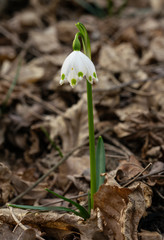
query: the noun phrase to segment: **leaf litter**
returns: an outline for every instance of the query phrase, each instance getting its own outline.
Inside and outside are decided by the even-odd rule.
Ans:
[[[154,1],[137,2],[131,1],[124,7],[119,15],[115,14],[121,5],[121,1],[116,1],[112,9],[108,13],[107,1],[97,1],[98,7],[93,12],[94,2],[86,1],[87,5],[82,5],[80,1],[22,1],[16,0],[13,10],[9,5],[9,1],[0,3],[1,18],[0,35],[0,190],[0,239],[94,239],[133,240],[162,239],[164,235],[163,203],[164,195],[163,187],[164,157],[164,75],[163,67],[164,53],[164,37],[163,0],[157,6]],[[6,208],[5,204],[13,200],[20,204],[36,206],[40,205],[72,207],[70,204],[55,198],[44,190],[48,187],[59,194],[74,200],[87,207],[87,195],[90,180],[89,171],[89,159],[87,110],[85,80],[72,90],[67,84],[59,86],[60,69],[64,59],[71,51],[72,42],[76,29],[74,24],[79,21],[84,23],[90,35],[92,50],[92,58],[95,64],[100,81],[93,88],[96,142],[99,135],[103,136],[106,153],[106,165],[105,182],[95,195],[95,207],[90,219],[84,221],[79,217],[68,213],[46,212],[40,212]],[[21,58],[21,63],[19,75],[15,85],[11,89]],[[53,141],[65,157],[63,162],[59,153],[52,143]],[[3,104],[10,89],[10,94],[8,101]],[[99,11],[104,14],[103,18],[98,17]],[[44,127],[49,137],[43,133]]]

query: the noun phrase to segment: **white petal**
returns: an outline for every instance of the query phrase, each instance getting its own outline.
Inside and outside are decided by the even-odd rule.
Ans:
[[[68,75],[68,82],[70,83],[71,87],[75,87],[77,85],[78,81],[78,76],[74,70],[71,70],[69,74]]]
[[[93,63],[86,55],[79,51],[73,51],[72,53],[68,55],[63,64],[61,71],[61,77],[60,84],[63,84],[66,79],[70,84],[73,87],[77,84],[79,80],[82,80],[85,75],[87,79],[90,83],[93,83],[93,79],[94,80],[98,81],[96,74],[96,71]]]
[[[61,72],[61,76],[64,74],[67,79],[67,77],[68,75],[70,70],[72,67],[73,60],[75,55],[75,51],[72,52],[72,53],[67,56],[62,66]]]
[[[96,72],[95,67],[93,63],[85,54],[81,53],[80,56],[84,66],[85,66],[86,71],[87,69],[86,76],[87,80],[91,83],[93,83],[93,80],[98,80],[96,74]]]

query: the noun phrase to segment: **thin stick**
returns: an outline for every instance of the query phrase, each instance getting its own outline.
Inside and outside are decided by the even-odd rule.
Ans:
[[[137,80],[135,79],[130,81],[126,83],[122,83],[118,85],[114,86],[110,88],[93,89],[93,93],[96,92],[107,92],[111,94],[114,92],[119,91],[122,89],[123,89],[134,84],[139,83],[145,83],[149,81],[155,81],[163,77],[164,77],[164,73],[162,73],[158,75],[151,78],[147,78],[142,80]],[[82,91],[76,91],[79,93],[83,93],[87,91],[85,90],[80,90]]]
[[[69,158],[72,154],[74,152],[80,148],[81,146],[81,145],[75,148],[71,151],[56,164],[51,168],[50,168],[48,172],[39,178],[34,184],[29,187],[23,192],[9,202],[9,204],[14,203],[21,198],[26,194],[32,190],[34,188],[41,182],[52,172],[60,166],[58,165],[60,165]]]
[[[138,175],[128,182],[123,185],[122,187],[126,187],[137,180],[138,180],[138,177],[142,175],[152,164],[153,163],[149,163],[143,170],[144,171],[141,171]]]

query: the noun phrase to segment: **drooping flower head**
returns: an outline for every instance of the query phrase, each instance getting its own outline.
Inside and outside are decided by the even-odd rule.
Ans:
[[[98,79],[96,73],[95,67],[92,61],[84,54],[80,51],[76,51],[78,50],[74,51],[70,54],[68,55],[63,64],[61,71],[61,78],[60,82],[61,86],[65,81],[68,81],[72,87],[75,87],[79,81],[83,79],[84,76],[86,76],[86,78],[92,85],[93,81],[93,80],[98,81]]]

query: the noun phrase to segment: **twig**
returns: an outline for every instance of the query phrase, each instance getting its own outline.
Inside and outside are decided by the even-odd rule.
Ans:
[[[152,164],[153,163],[149,163],[143,170],[144,171],[142,171],[138,174],[136,175],[138,176],[136,176],[132,179],[123,185],[122,187],[126,187],[137,180],[138,180],[138,177],[142,175]]]
[[[164,196],[156,189],[155,190],[160,197],[164,200]]]
[[[145,83],[149,81],[155,81],[159,79],[159,78],[163,78],[164,77],[164,73],[162,73],[158,75],[151,78],[141,79],[143,80],[137,80],[135,79],[130,81],[126,83],[122,83],[116,86],[114,86],[110,88],[106,88],[96,89],[93,88],[93,92],[107,92],[111,94],[112,93],[116,93],[117,91],[119,92],[120,90],[132,85],[138,83]],[[83,93],[87,91],[85,90],[80,90],[82,91],[76,91],[79,93]]]
[[[26,91],[25,94],[26,96],[30,98],[34,101],[40,104],[46,109],[48,109],[48,110],[63,116],[64,112],[63,112],[55,107],[55,106],[50,103],[47,102],[37,96],[30,93],[31,92]]]
[[[14,203],[18,200],[22,198],[23,196],[29,192],[34,188],[41,182],[52,172],[56,169],[65,161],[77,150],[81,147],[81,145],[75,148],[71,151],[56,164],[51,168],[50,168],[48,172],[39,178],[34,184],[29,187],[23,192],[9,202],[10,203]]]
[[[110,136],[106,134],[105,137],[105,138],[111,142],[116,146],[120,148],[125,152],[127,157],[132,156],[130,155],[134,155],[129,149],[122,144],[116,139],[112,137],[110,137]]]
[[[24,230],[24,231],[28,229],[26,226],[25,226],[18,220],[13,211],[13,208],[9,206],[9,209],[12,216],[14,220],[17,224],[18,225]],[[46,240],[41,237],[36,233],[36,238],[40,240]]]
[[[29,187],[23,192],[14,198],[9,202],[9,204],[14,203],[19,200],[25,195],[29,192],[34,188],[48,176],[52,172],[55,170],[65,161],[77,150],[84,146],[84,145],[88,144],[88,140],[86,141],[82,144],[78,146],[73,149],[56,164],[51,168],[50,167],[49,171],[39,178],[34,184]],[[103,130],[94,136],[96,137],[95,138],[112,129],[110,128],[105,128],[107,129]]]
[[[147,174],[143,176],[138,177],[138,180],[142,180],[148,177],[157,177],[155,178],[160,177],[164,177],[163,175],[157,175],[155,174],[164,173],[164,170],[160,170],[152,173]]]

